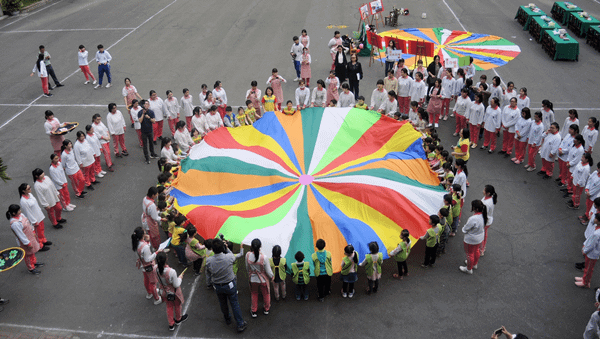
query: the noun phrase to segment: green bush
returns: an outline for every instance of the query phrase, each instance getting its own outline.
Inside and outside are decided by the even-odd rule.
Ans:
[[[3,10],[10,13],[21,10],[23,6],[23,5],[21,0],[1,0]]]

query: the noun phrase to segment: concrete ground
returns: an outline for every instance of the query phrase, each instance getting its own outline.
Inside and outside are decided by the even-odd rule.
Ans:
[[[288,82],[283,94],[292,99],[295,75],[288,52],[294,36],[306,27],[311,38],[313,83],[329,74],[330,58],[326,45],[334,31],[327,25],[347,25],[341,32],[346,35],[357,28],[359,1],[217,1],[165,0],[129,1],[103,0],[56,0],[29,14],[0,21],[0,153],[12,178],[0,192],[3,209],[18,201],[17,185],[31,181],[30,171],[37,167],[47,170],[52,149],[43,130],[43,112],[50,108],[61,121],[78,121],[83,128],[95,112],[106,116],[106,104],[115,101],[123,112],[121,91],[123,78],[130,77],[143,98],[154,88],[162,98],[169,88],[180,98],[182,88],[189,87],[197,105],[201,84],[222,80],[231,105],[241,105],[251,81],[257,79],[262,90],[274,66]],[[356,288],[359,293],[351,300],[341,298],[339,280],[334,275],[333,294],[325,303],[317,302],[313,285],[308,302],[276,301],[269,316],[249,317],[250,299],[244,269],[238,274],[241,306],[249,326],[242,337],[346,338],[396,336],[407,338],[487,338],[499,325],[534,338],[579,338],[593,310],[593,291],[575,287],[573,262],[579,261],[584,228],[575,218],[583,212],[569,210],[553,181],[544,180],[498,155],[474,149],[469,166],[471,184],[466,201],[481,198],[484,184],[493,184],[500,195],[486,253],[473,277],[458,272],[464,258],[461,235],[450,240],[448,253],[440,258],[434,269],[424,270],[419,267],[423,257],[422,243],[416,246],[409,259],[410,277],[398,282],[391,278],[396,264],[386,261],[379,294],[368,296],[363,293],[366,283],[363,275]],[[156,165],[145,165],[133,131],[128,128],[126,140],[131,156],[114,160],[116,171],[108,174],[86,200],[75,200],[76,211],[64,214],[68,222],[62,231],[47,227],[47,237],[55,243],[51,251],[38,254],[38,260],[47,263],[39,277],[30,276],[23,265],[0,275],[0,296],[11,300],[0,315],[0,337],[112,337],[141,338],[186,337],[236,337],[235,326],[225,326],[214,292],[205,289],[204,281],[187,274],[182,286],[190,321],[168,333],[164,305],[154,306],[144,296],[141,273],[135,270],[135,256],[130,247],[130,234],[139,224],[141,198],[155,181]],[[496,72],[505,80],[528,88],[534,108],[544,99],[552,100],[561,127],[568,109],[577,107],[582,123],[599,112],[600,104],[597,94],[598,53],[581,41],[579,62],[553,62],[513,19],[520,1],[444,0],[384,3],[385,7],[408,7],[412,15],[401,18],[401,27],[442,27],[502,36],[521,46],[522,54]],[[77,46],[84,43],[92,56],[98,43],[105,45],[113,57],[112,67],[114,88],[93,90],[77,69]],[[41,43],[53,55],[52,64],[66,87],[55,89],[53,98],[40,97],[40,80],[29,76]],[[367,97],[383,74],[383,65],[368,66],[368,58],[361,58],[365,75],[360,92]],[[14,246],[14,238],[6,221],[0,231],[0,248]],[[444,147],[454,144],[450,120],[439,129]],[[600,4],[589,1],[578,3],[594,16],[600,14]],[[535,3],[549,14],[552,1],[542,0]],[[183,269],[170,257],[177,271]],[[591,285],[600,285],[596,276]],[[487,71],[488,79],[496,73]]]

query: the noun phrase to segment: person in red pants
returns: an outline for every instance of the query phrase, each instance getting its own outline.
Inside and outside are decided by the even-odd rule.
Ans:
[[[100,183],[95,177],[95,164],[94,151],[92,147],[85,138],[85,133],[82,131],[77,131],[77,140],[73,148],[75,159],[77,163],[82,170],[85,182],[85,186],[90,190],[94,190],[92,184],[96,184]]]
[[[484,132],[484,141],[480,149],[485,149],[489,147],[488,153],[493,153],[496,147],[496,138],[501,126],[501,111],[499,105],[499,99],[495,97],[491,99],[491,104],[487,107],[483,122]]]
[[[59,194],[50,178],[46,176],[43,170],[37,168],[31,172],[34,180],[34,188],[40,203],[46,210],[52,224],[56,228],[62,228],[61,224],[68,222],[61,217],[62,209]]]
[[[160,242],[160,237],[159,224],[161,221],[161,217],[159,216],[157,207],[155,202],[158,196],[158,190],[154,185],[148,189],[147,196],[143,200],[143,206],[142,222],[147,230],[149,235],[151,244],[153,248],[158,249]]]
[[[585,257],[585,267],[583,277],[575,277],[575,285],[586,288],[590,288],[591,280],[593,273],[594,267],[597,261],[600,257],[600,213],[596,213],[594,217],[595,230],[591,236],[586,239],[583,245],[582,252]]]
[[[176,326],[188,319],[188,314],[182,314],[182,306],[184,302],[184,298],[180,287],[182,281],[183,271],[178,277],[175,270],[171,268],[167,265],[167,255],[163,252],[161,252],[156,255],[156,264],[154,267],[154,273],[158,279],[158,285],[161,286],[162,292],[162,297],[166,302],[166,309],[169,326],[169,330],[173,332],[175,324]]]
[[[114,152],[117,157],[128,156],[127,150],[125,146],[124,134],[126,129],[126,126],[124,118],[121,112],[117,109],[117,105],[114,103],[110,103],[108,106],[107,123],[110,135],[113,137]],[[119,147],[121,148],[122,154],[119,151]]]
[[[35,255],[38,251],[45,251],[40,248],[35,232],[28,219],[21,213],[21,209],[19,205],[13,204],[9,206],[6,217],[9,221],[11,226],[11,229],[15,235],[18,243],[25,252],[25,256],[24,260],[29,272],[35,275],[39,275],[41,272],[36,268],[44,266],[44,263],[38,263]],[[48,251],[48,247],[44,247]]]
[[[45,236],[44,217],[43,213],[40,207],[36,198],[31,193],[31,186],[23,182],[18,188],[19,194],[21,198],[20,201],[25,217],[30,221],[34,228],[40,248],[46,247],[45,245],[48,243],[47,247],[53,244],[47,240]]]
[[[529,172],[535,171],[536,167],[535,162],[535,158],[541,145],[544,131],[544,128],[542,120],[543,116],[541,112],[534,112],[534,120],[532,124],[529,132],[528,145],[528,163],[524,166],[527,170]]]
[[[521,111],[521,116],[517,122],[515,126],[515,157],[510,159],[516,164],[520,164],[524,161],[525,157],[525,151],[531,128],[532,123],[530,109],[526,107]]]
[[[77,205],[71,204],[71,199],[70,194],[68,190],[68,185],[66,175],[61,163],[59,156],[55,154],[51,154],[50,157],[52,162],[50,167],[48,175],[52,181],[56,189],[58,190],[61,204],[63,207],[63,211],[73,211],[76,206]]]
[[[537,172],[538,175],[542,175],[544,179],[548,179],[553,176],[554,164],[554,160],[556,159],[558,152],[558,148],[561,141],[559,131],[559,126],[557,122],[553,122],[547,132],[543,134],[542,141],[542,145],[540,151],[540,155],[542,159],[542,167],[541,171]]]
[[[159,250],[152,254],[148,233],[144,231],[142,227],[137,227],[131,236],[132,242],[132,248],[136,253],[138,257],[137,263],[137,267],[143,269],[144,285],[147,293],[146,295],[146,299],[150,299],[154,298],[154,304],[159,305],[162,301],[162,299],[158,293],[156,288],[157,282],[157,275],[155,275],[153,270],[157,253],[163,252]]]
[[[579,209],[581,195],[583,192],[587,181],[590,175],[590,166],[593,165],[593,160],[590,153],[584,153],[581,157],[580,161],[573,170],[570,183],[572,187],[572,200],[567,202],[568,207],[572,209]]]
[[[114,171],[111,157],[110,146],[110,140],[111,136],[108,129],[105,124],[102,123],[102,119],[99,113],[95,113],[92,118],[94,132],[100,141],[101,151],[105,159],[106,164],[108,168],[108,171],[112,172]]]
[[[503,108],[502,117],[503,139],[502,148],[499,154],[504,154],[505,157],[510,157],[513,151],[514,144],[515,128],[517,122],[521,114],[520,110],[517,106],[517,99],[513,97],[510,100],[510,104]]]

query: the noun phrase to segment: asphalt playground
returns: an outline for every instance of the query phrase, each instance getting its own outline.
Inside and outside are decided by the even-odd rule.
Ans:
[[[47,226],[47,238],[55,243],[50,251],[36,255],[45,264],[39,277],[28,274],[23,264],[0,275],[0,297],[11,300],[0,314],[0,336],[105,338],[247,337],[252,338],[369,338],[384,337],[417,338],[487,338],[501,325],[534,338],[579,338],[594,308],[593,291],[575,287],[573,277],[581,274],[572,264],[580,259],[584,228],[575,217],[583,212],[568,209],[557,186],[498,155],[474,149],[469,163],[470,185],[466,201],[481,198],[484,185],[493,184],[500,195],[486,253],[472,277],[457,270],[464,260],[462,235],[450,239],[448,253],[439,258],[435,268],[426,270],[419,268],[424,253],[423,244],[417,244],[408,260],[410,276],[400,282],[391,278],[396,263],[386,260],[380,290],[376,295],[365,295],[366,279],[362,276],[354,299],[343,299],[338,292],[342,286],[336,274],[331,295],[323,304],[317,301],[313,282],[310,301],[273,301],[271,314],[250,320],[250,297],[244,268],[238,274],[240,303],[249,328],[240,335],[224,323],[213,291],[205,289],[204,276],[198,279],[187,273],[182,286],[190,319],[174,332],[168,332],[164,304],[155,307],[145,297],[141,272],[135,269],[135,256],[130,247],[130,233],[140,224],[141,198],[156,180],[157,164],[146,165],[134,131],[128,127],[125,138],[130,157],[114,159],[116,172],[107,174],[100,185],[83,200],[75,200],[76,210],[63,215],[69,221],[61,231]],[[232,107],[241,105],[252,80],[257,80],[262,90],[274,66],[288,82],[284,90],[285,100],[293,98],[295,72],[289,55],[292,38],[305,28],[311,38],[312,82],[327,76],[331,61],[327,47],[336,25],[344,35],[357,29],[359,1],[159,0],[133,1],[99,0],[53,0],[35,11],[0,21],[0,154],[13,180],[0,184],[1,209],[19,201],[17,187],[22,182],[32,183],[31,171],[38,167],[47,170],[52,149],[43,127],[43,112],[49,108],[62,121],[76,121],[85,127],[96,112],[106,117],[108,103],[114,102],[125,112],[121,92],[124,77],[129,77],[145,99],[153,89],[162,97],[169,88],[180,98],[183,88],[189,88],[197,105],[201,85],[222,81]],[[409,8],[411,15],[400,18],[401,28],[440,27],[501,36],[521,46],[522,53],[507,65],[484,73],[528,88],[533,107],[540,107],[543,99],[552,100],[561,126],[570,108],[577,108],[582,124],[600,112],[598,92],[599,55],[580,38],[579,62],[552,61],[513,18],[521,2],[481,0],[383,1],[387,13],[392,6]],[[83,86],[84,78],[77,65],[77,46],[84,44],[92,56],[101,42],[112,55],[113,88],[93,90],[92,85]],[[40,43],[51,53],[53,67],[65,87],[55,89],[51,98],[42,97],[39,78],[29,77]],[[377,80],[383,77],[383,66],[362,58],[365,79],[360,82],[361,92],[368,100]],[[0,249],[16,245],[7,220],[0,229]],[[445,148],[455,143],[449,121],[442,123],[439,132]],[[600,2],[575,2],[596,17],[600,14]],[[535,3],[549,14],[553,1],[541,0]],[[182,269],[171,255],[169,260],[180,273]],[[600,286],[600,277],[595,276],[591,286]],[[293,294],[293,285],[288,278],[288,294]],[[465,203],[463,221],[470,214]],[[600,161],[600,152],[594,151],[595,161]],[[93,61],[90,68],[97,74]]]

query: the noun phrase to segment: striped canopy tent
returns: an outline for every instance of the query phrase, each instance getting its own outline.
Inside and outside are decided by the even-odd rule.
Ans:
[[[445,193],[435,173],[430,170],[422,145],[421,135],[409,123],[399,122],[375,112],[352,108],[308,108],[291,116],[276,112],[268,112],[252,126],[233,128],[221,128],[209,133],[201,143],[193,147],[188,158],[182,161],[180,174],[174,182],[171,195],[175,197],[175,207],[186,215],[205,239],[222,234],[234,243],[249,244],[255,238],[261,239],[263,252],[269,256],[273,245],[280,245],[288,262],[293,262],[296,251],[302,251],[307,259],[314,252],[316,239],[323,238],[333,257],[334,272],[340,272],[343,248],[351,243],[362,257],[369,252],[368,243],[376,241],[385,258],[398,245],[401,229],[409,229],[413,241],[427,231],[429,215],[437,213]]]
[[[475,66],[477,71],[487,70],[504,65],[515,58],[521,51],[518,45],[498,36],[454,30],[450,30],[443,28],[409,28],[407,29],[397,29],[379,33],[382,37],[393,37],[408,41],[414,41],[418,40],[433,43],[434,45],[434,51],[433,55],[439,55],[442,61],[447,58],[473,57]],[[406,59],[405,65],[411,69],[417,66],[414,53],[403,57]],[[385,51],[380,49],[380,59],[385,61]],[[428,62],[433,61],[429,57]]]

